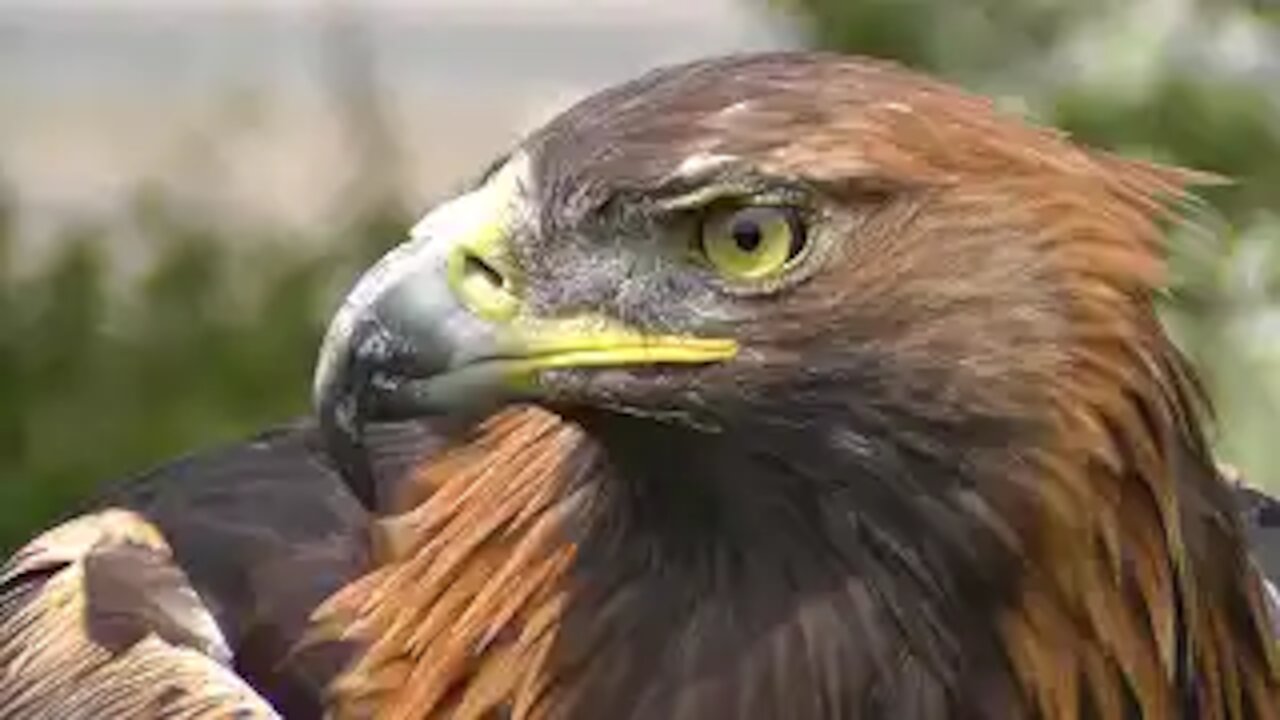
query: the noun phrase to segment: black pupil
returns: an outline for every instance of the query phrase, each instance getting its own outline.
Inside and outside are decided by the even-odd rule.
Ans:
[[[731,229],[732,237],[739,248],[745,252],[753,252],[759,247],[763,239],[761,226],[754,220],[748,219],[741,219],[734,222]]]

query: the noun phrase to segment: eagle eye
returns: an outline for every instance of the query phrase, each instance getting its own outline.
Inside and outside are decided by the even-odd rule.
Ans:
[[[709,264],[727,280],[750,281],[767,279],[778,275],[804,250],[806,242],[805,228],[797,212],[792,208],[781,206],[760,205],[754,206],[712,209],[703,219],[699,233],[699,250]]]

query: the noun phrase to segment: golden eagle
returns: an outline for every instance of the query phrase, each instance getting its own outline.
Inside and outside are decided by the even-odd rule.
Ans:
[[[662,69],[588,98],[525,139],[457,198],[432,211],[356,285],[334,318],[316,369],[317,417],[226,449],[196,455],[109,490],[87,511],[19,550],[0,575],[0,717],[304,717],[597,719],[1280,718],[1280,671],[1267,586],[1248,547],[1276,506],[1221,476],[1201,432],[1204,404],[1192,374],[1158,324],[1152,297],[1163,281],[1162,227],[1202,176],[1096,152],[997,112],[984,100],[884,62],[823,54],[785,53],[718,58]]]

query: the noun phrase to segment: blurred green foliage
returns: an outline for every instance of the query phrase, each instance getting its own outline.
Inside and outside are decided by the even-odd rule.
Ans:
[[[58,253],[34,273],[15,275],[4,251],[13,245],[14,217],[0,204],[0,444],[0,546],[6,550],[75,503],[101,481],[136,472],[173,455],[233,439],[307,411],[312,364],[329,310],[354,275],[404,233],[407,218],[392,207],[373,208],[323,242],[264,231],[247,238],[206,222],[192,220],[156,191],[141,192],[128,226],[155,255],[147,272],[123,290],[111,288],[112,273],[106,253],[123,229],[88,226],[68,230],[55,243]]]
[[[1085,143],[1122,153],[1218,173],[1232,182],[1198,190],[1204,202],[1189,211],[1187,224],[1172,233],[1170,288],[1161,309],[1172,333],[1199,369],[1216,407],[1215,443],[1222,458],[1239,466],[1253,482],[1280,489],[1280,322],[1280,60],[1280,4],[1250,0],[972,0],[773,0],[770,5],[796,18],[814,46],[897,60],[985,93],[1034,120],[1062,128]]]

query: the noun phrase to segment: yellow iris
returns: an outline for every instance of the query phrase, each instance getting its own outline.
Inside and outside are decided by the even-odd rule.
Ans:
[[[700,239],[702,252],[713,267],[724,276],[732,280],[760,280],[777,274],[802,250],[804,238],[799,222],[789,208],[770,206],[753,206],[715,212],[703,222]]]

